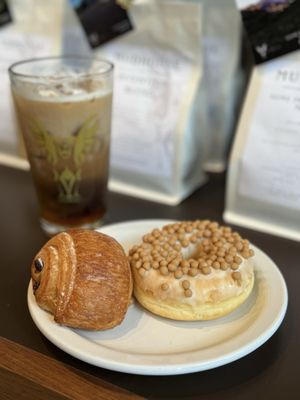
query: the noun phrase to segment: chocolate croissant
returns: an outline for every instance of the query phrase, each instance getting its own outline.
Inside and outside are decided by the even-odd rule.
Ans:
[[[67,232],[60,233],[49,240],[38,253],[34,259],[31,268],[34,295],[39,306],[53,314],[55,322],[71,327],[95,330],[102,330],[111,328],[121,323],[125,316],[131,299],[132,291],[132,280],[130,267],[124,251],[120,244],[111,237],[95,231],[80,229],[74,229]]]

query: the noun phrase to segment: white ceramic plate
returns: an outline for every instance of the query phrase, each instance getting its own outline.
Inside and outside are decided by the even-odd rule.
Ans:
[[[125,318],[121,325],[113,329],[100,332],[92,332],[68,328],[56,324],[50,314],[39,308],[32,293],[31,282],[28,291],[28,304],[31,315],[37,327],[53,344],[75,357],[88,363],[111,370],[144,375],[171,375],[188,373],[210,369],[229,363],[242,357],[255,350],[270,338],[278,328],[282,321],[286,311],[288,298],[286,284],[280,272],[272,260],[260,250],[253,246],[255,250],[256,283],[252,294],[244,304],[228,316],[213,321],[193,322],[179,322],[161,318],[145,311],[136,303],[130,306]],[[100,231],[114,237],[127,249],[140,241],[141,236],[155,228],[174,221],[160,220],[145,220],[121,223],[103,227]]]

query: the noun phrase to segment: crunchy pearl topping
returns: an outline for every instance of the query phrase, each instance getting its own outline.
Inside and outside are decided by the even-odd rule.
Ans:
[[[132,267],[136,268],[141,276],[146,275],[152,269],[156,270],[163,276],[170,276],[179,281],[186,297],[191,297],[192,293],[189,282],[186,277],[193,278],[200,274],[204,275],[208,275],[218,270],[226,271],[229,270],[234,281],[240,282],[242,277],[239,268],[244,260],[254,256],[254,251],[250,247],[249,241],[242,238],[237,232],[233,232],[230,227],[222,226],[215,222],[207,220],[196,220],[194,221],[184,221],[180,223],[169,224],[160,229],[155,229],[150,233],[144,235],[141,244],[133,246],[129,252],[129,260]],[[169,290],[168,283],[164,283],[160,286],[162,290]]]
[[[177,269],[174,273],[174,277],[177,279],[179,279],[183,276],[183,272],[182,269]]]
[[[163,283],[161,286],[161,288],[163,291],[167,291],[169,289],[169,285],[167,283]]]
[[[234,280],[240,280],[241,278],[241,273],[238,271],[234,271],[236,272],[232,272],[232,276]]]
[[[182,280],[182,286],[184,289],[188,289],[190,286],[190,282],[188,280],[184,280],[183,282]]]
[[[185,289],[184,292],[185,297],[191,297],[193,293],[192,292],[190,289]]]

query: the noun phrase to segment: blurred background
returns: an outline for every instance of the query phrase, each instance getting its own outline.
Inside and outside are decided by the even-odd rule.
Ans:
[[[226,170],[230,151],[253,63],[253,58],[247,36],[244,31],[240,12],[234,0],[132,0],[54,0],[47,2],[40,0],[0,0],[0,86],[2,97],[0,104],[0,162],[20,168],[29,168],[13,111],[7,73],[8,65],[22,59],[63,54],[91,54],[111,60],[115,66],[114,103],[111,155],[111,189],[171,204],[177,204],[209,178],[209,173],[221,173]]]

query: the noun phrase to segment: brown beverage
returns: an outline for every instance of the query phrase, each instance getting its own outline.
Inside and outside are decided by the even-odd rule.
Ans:
[[[70,87],[61,83],[48,87],[42,86],[34,90],[20,86],[12,89],[19,123],[23,135],[41,209],[41,223],[46,232],[50,233],[76,226],[94,227],[101,221],[106,212],[106,198],[108,174],[112,94],[110,89],[95,88],[90,80],[81,79],[80,83]]]

